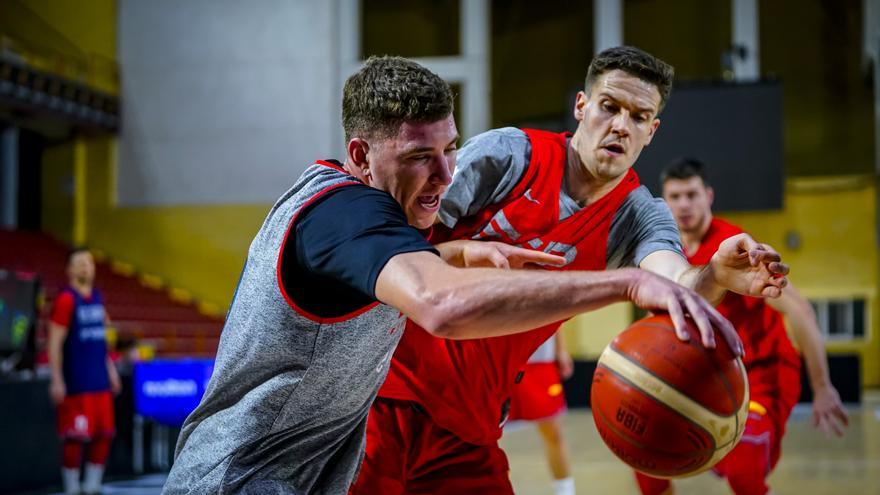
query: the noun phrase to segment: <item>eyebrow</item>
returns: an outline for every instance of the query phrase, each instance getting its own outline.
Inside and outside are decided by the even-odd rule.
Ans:
[[[426,147],[421,147],[404,150],[402,154],[404,155],[415,154],[424,152],[433,151],[433,147],[429,147],[425,146]],[[461,137],[457,134],[444,148],[448,147],[456,143]]]
[[[609,92],[603,90],[599,93],[599,97],[604,96],[614,101],[617,105],[622,105],[621,101]],[[654,109],[646,107],[640,107],[636,106],[635,109],[635,113],[641,113],[646,112],[651,113],[655,113],[658,111]]]

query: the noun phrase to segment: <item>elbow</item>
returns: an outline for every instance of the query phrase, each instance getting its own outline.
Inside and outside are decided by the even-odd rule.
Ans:
[[[445,294],[439,291],[427,291],[419,295],[414,314],[410,316],[419,326],[433,336],[448,339],[460,338],[459,334],[462,327],[463,314],[466,310],[466,305],[462,302],[457,303],[450,294]]]

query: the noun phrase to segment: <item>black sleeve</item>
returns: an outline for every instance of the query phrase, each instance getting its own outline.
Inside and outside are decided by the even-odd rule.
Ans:
[[[419,231],[409,225],[401,207],[389,194],[374,188],[359,185],[342,187],[328,193],[300,213],[282,254],[282,281],[287,291],[301,307],[319,316],[332,317],[348,313],[375,301],[375,285],[379,274],[391,257],[405,252],[426,251],[438,253]]]

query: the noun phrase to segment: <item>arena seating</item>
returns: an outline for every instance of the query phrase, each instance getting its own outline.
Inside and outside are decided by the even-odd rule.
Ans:
[[[216,351],[223,322],[221,318],[201,314],[194,304],[175,301],[165,291],[144,286],[136,276],[116,273],[106,261],[98,261],[96,269],[96,287],[104,293],[106,307],[119,340],[134,339],[138,344],[151,346],[158,357],[213,357]],[[40,350],[46,334],[45,326],[52,303],[59,289],[66,284],[65,261],[68,246],[43,233],[0,230],[0,269],[4,269],[38,274],[45,292],[45,299],[40,312],[41,317],[37,329],[37,345]]]

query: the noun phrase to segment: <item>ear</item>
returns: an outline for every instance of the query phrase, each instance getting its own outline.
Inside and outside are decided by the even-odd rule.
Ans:
[[[347,161],[351,166],[351,171],[357,177],[369,185],[370,175],[369,153],[370,147],[368,142],[361,138],[353,138],[348,142],[347,151]]]
[[[581,122],[584,117],[584,110],[587,103],[588,97],[584,91],[579,91],[576,96],[576,99],[573,110],[573,115],[577,122]]]
[[[652,122],[651,126],[645,146],[649,145],[651,142],[655,133],[659,127],[660,125],[660,119],[656,118]]]
[[[710,208],[711,207],[714,201],[714,189],[710,186],[706,186],[706,190]]]

